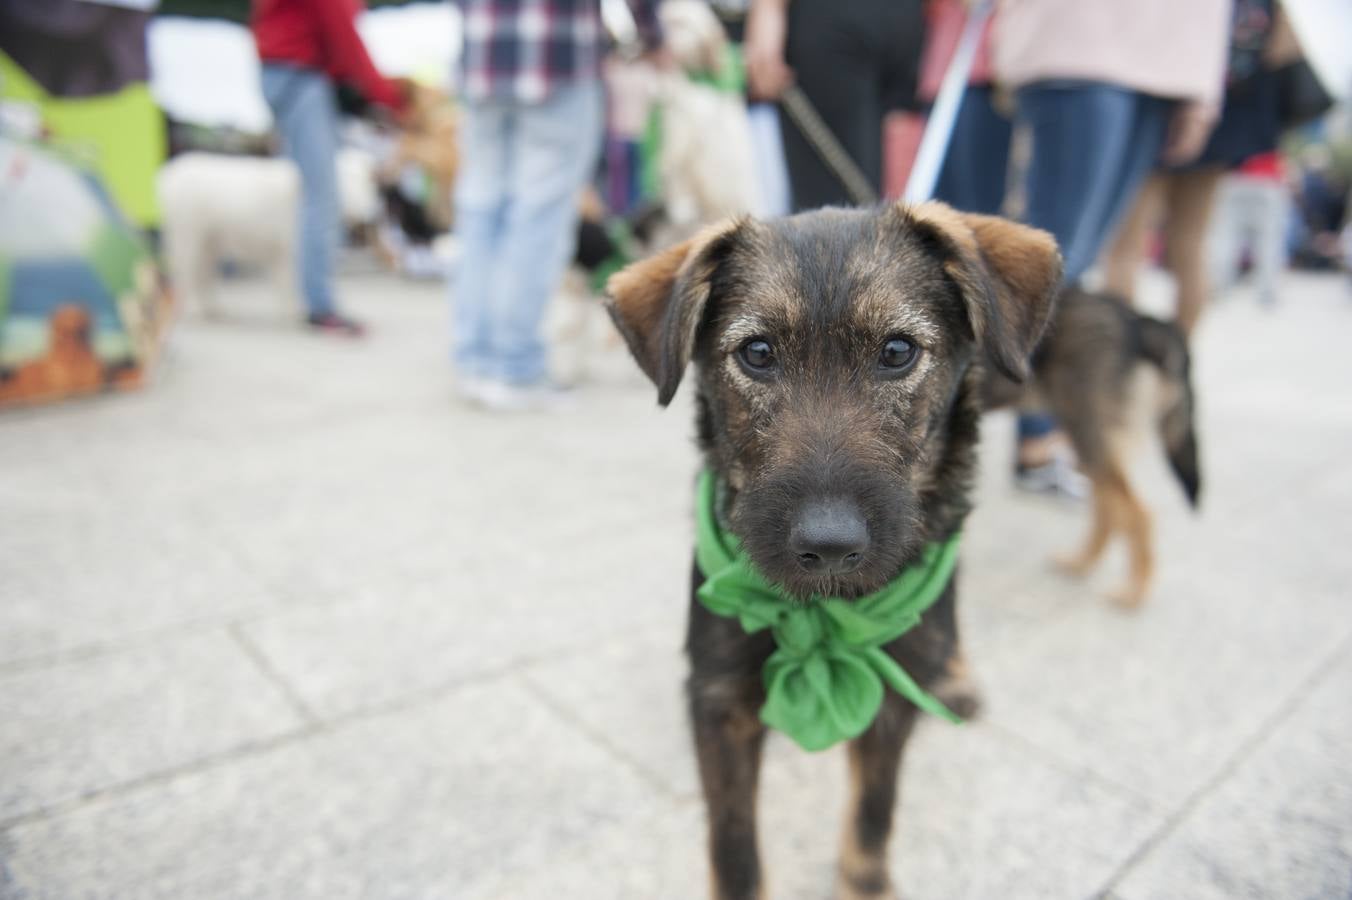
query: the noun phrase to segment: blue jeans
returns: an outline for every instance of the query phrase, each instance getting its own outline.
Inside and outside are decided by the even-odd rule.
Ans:
[[[540,328],[545,309],[573,252],[577,224],[579,192],[596,166],[602,138],[602,94],[598,82],[560,86],[541,104],[527,104],[509,100],[467,102],[461,145],[463,164],[456,183],[456,226],[461,246],[459,271],[453,289],[454,362],[461,374],[525,384],[541,380],[547,372],[547,355]]]
[[[262,85],[264,96],[274,115],[286,155],[296,163],[301,176],[301,188],[299,265],[302,292],[309,314],[314,315],[330,314],[334,308],[331,279],[339,246],[341,216],[336,169],[339,118],[334,89],[326,75],[314,70],[269,63],[262,66]]]
[[[1074,284],[1094,262],[1155,163],[1162,147],[1173,102],[1101,82],[1049,81],[1027,85],[1017,93],[1017,119],[1031,131],[1032,150],[1026,177],[1027,204],[1024,221],[1054,234],[1064,256],[1064,283]],[[993,109],[989,88],[968,88],[959,112],[952,143],[936,191],[938,198],[970,212],[997,213],[1003,203],[1011,125]],[[1055,419],[1045,415],[1024,415],[1019,418],[1019,439],[1042,437],[1056,429]]]
[[[1050,81],[1032,84],[1017,91],[1018,117],[1030,127],[1032,144],[1027,180],[1027,204],[1024,221],[1053,233],[1061,248],[1065,264],[1064,281],[1073,285],[1093,264],[1157,160],[1163,145],[1174,102],[1112,85],[1099,83]]]

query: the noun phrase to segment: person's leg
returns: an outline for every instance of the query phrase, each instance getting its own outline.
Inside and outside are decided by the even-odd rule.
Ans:
[[[600,84],[587,83],[562,87],[542,105],[517,108],[512,164],[509,172],[499,271],[500,299],[491,311],[490,339],[499,375],[510,384],[531,385],[547,378],[547,351],[540,331],[544,311],[559,282],[575,243],[579,193],[596,164],[601,142],[602,102]]]
[[[1165,199],[1168,194],[1172,176],[1167,173],[1157,172],[1148,177],[1140,189],[1128,214],[1120,224],[1101,261],[1106,291],[1134,303],[1137,276],[1144,261],[1152,231],[1160,221]]]
[[[1278,298],[1278,284],[1287,263],[1284,236],[1289,209],[1289,198],[1280,180],[1265,180],[1254,188],[1260,197],[1261,211],[1256,227],[1254,242],[1254,254],[1258,279],[1259,301],[1265,305],[1275,305]]]
[[[465,109],[460,139],[461,167],[455,186],[455,229],[460,248],[458,269],[451,283],[454,364],[461,377],[470,380],[500,376],[492,368],[490,339],[491,311],[502,295],[495,289],[501,257],[501,240],[506,201],[510,114],[502,105],[489,103],[467,103]]]
[[[870,40],[861,40],[854,27],[859,12],[846,3],[801,3],[790,3],[785,61],[794,69],[796,83],[876,192],[881,190],[882,160],[882,64]],[[780,123],[794,211],[855,204],[839,178],[820,156],[787,111],[781,111]]]
[[[936,183],[935,198],[961,210],[994,215],[1002,211],[1005,198],[1013,123],[994,108],[994,89],[987,86],[969,86],[963,96],[945,159]]]
[[[1148,112],[1155,109],[1149,98],[1132,91],[1105,84],[1077,82],[1047,82],[1024,87],[1017,95],[1018,117],[1031,130],[1031,152],[1026,179],[1025,222],[1051,232],[1063,250],[1065,284],[1075,284],[1100,253],[1114,223],[1153,164],[1163,139],[1163,116],[1158,124]],[[1054,420],[1044,416],[1023,416],[1019,425],[1020,437],[1016,470],[1020,483],[1036,491],[1084,496],[1083,479],[1074,479],[1060,459],[1065,443],[1053,436]]]
[[[1208,299],[1210,291],[1205,250],[1214,198],[1223,170],[1219,165],[1180,172],[1172,174],[1168,203],[1167,245],[1166,250],[1168,265],[1177,281],[1177,305],[1176,320],[1185,335],[1190,335]]]
[[[332,277],[340,236],[340,209],[335,159],[338,147],[338,114],[333,87],[326,77],[319,73],[295,68],[269,65],[263,68],[263,89],[282,137],[284,152],[299,168],[302,189],[299,230],[301,289],[311,321],[334,314]]]
[[[1065,283],[1076,283],[1098,255],[1112,227],[1155,160],[1164,138],[1165,108],[1135,92],[1103,83],[1039,83],[1018,91],[1019,120],[1026,121],[1031,131],[1032,151],[1027,174],[1027,223],[1051,232],[1060,244],[1065,262]]]
[[[1242,206],[1236,192],[1237,175],[1225,172],[1220,179],[1217,189],[1208,246],[1210,280],[1220,296],[1233,286],[1238,277],[1238,262],[1244,226]]]
[[[1141,186],[1158,163],[1166,138],[1170,116],[1175,105],[1173,101],[1134,92],[1126,141],[1116,170],[1105,172],[1103,176],[1107,186],[1107,201],[1098,220],[1092,223],[1090,265],[1098,256],[1118,225],[1126,216]]]

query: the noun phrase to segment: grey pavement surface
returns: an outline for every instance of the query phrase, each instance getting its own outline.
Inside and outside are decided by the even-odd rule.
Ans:
[[[0,898],[464,898],[468,900],[699,898],[706,889],[702,817],[680,693],[694,457],[687,397],[665,413],[617,346],[594,339],[578,354],[589,371],[572,414],[493,416],[458,405],[445,357],[446,319],[442,289],[354,271],[342,288],[375,333],[352,343],[302,334],[257,284],[229,289],[225,322],[181,321],[154,386],[139,393],[0,414]],[[1056,577],[1046,559],[1077,541],[1085,511],[1017,496],[1007,482],[1013,426],[1003,414],[987,420],[978,508],[965,535],[961,618],[988,712],[963,728],[925,722],[908,752],[894,864],[907,898],[1338,898],[1352,898],[1352,399],[1352,297],[1339,279],[1291,275],[1282,307],[1262,310],[1242,288],[1212,309],[1196,345],[1206,486],[1203,511],[1191,516],[1152,444],[1139,457],[1140,486],[1156,514],[1161,570],[1149,605],[1127,614],[1104,599],[1125,564],[1117,551],[1086,584]],[[846,784],[840,752],[808,756],[778,738],[769,745],[760,810],[772,898],[827,898]]]

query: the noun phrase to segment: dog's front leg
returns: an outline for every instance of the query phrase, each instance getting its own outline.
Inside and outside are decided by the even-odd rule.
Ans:
[[[842,841],[837,888],[837,900],[876,900],[895,897],[887,865],[887,847],[892,825],[902,751],[916,719],[916,708],[896,697],[889,697],[872,727],[849,745],[848,754],[850,768],[851,798]]]
[[[701,685],[692,678],[690,689],[691,711],[696,750],[708,817],[712,885],[711,896],[717,900],[759,900],[765,896],[759,858],[756,828],[756,795],[765,728],[759,721],[754,700],[741,695],[727,696],[723,691]]]

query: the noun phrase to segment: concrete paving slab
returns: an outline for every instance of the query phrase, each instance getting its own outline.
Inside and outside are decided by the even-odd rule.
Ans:
[[[265,585],[241,566],[234,554],[189,521],[150,516],[134,505],[106,504],[96,492],[65,502],[54,497],[5,508],[6,527],[0,533],[0,576],[5,602],[0,605],[0,666],[67,652],[110,646],[125,638],[188,623],[211,623],[266,606],[274,600]]]
[[[604,638],[636,629],[659,627],[677,636],[685,608],[676,600],[688,575],[687,552],[653,531],[633,528],[610,545],[619,558],[642,562],[617,568],[611,559],[581,552],[568,565],[560,566],[557,545],[540,555],[514,554],[511,547],[480,539],[474,545],[487,558],[458,560],[455,570],[433,581],[369,590],[328,605],[306,607],[261,617],[244,626],[248,635],[320,716],[329,717],[394,701],[405,696],[557,653],[583,653]],[[507,567],[494,562],[494,548],[512,563]]]
[[[0,822],[224,753],[296,730],[304,724],[229,635],[215,632],[52,667],[0,676],[0,804]]]
[[[893,847],[894,873],[907,898],[1080,898],[1104,881],[1159,819],[1144,803],[1083,777],[1045,764],[1032,751],[978,724],[957,729],[935,724],[918,731],[904,770],[903,800]],[[633,827],[614,829],[580,852],[557,858],[541,870],[494,885],[483,897],[620,900],[631,897],[678,900],[703,895],[707,878],[702,807],[689,802]],[[842,752],[808,755],[776,738],[768,748],[760,806],[761,838],[770,897],[800,900],[830,896],[846,789]]]
[[[1266,720],[1310,674],[1311,668],[1350,632],[1346,624],[1326,621],[1341,603],[1331,595],[1319,596],[1312,608],[1324,611],[1303,622],[1299,610],[1267,616],[1284,630],[1273,637],[1260,631],[1249,614],[1249,604],[1260,611],[1269,593],[1249,582],[1207,578],[1201,573],[1185,586],[1162,581],[1148,607],[1137,613],[1122,612],[1103,601],[1081,605],[1017,646],[985,654],[978,664],[992,721],[1061,758],[1073,760],[1116,784],[1129,786],[1164,805],[1179,804],[1222,768],[1230,752],[1261,729]]]
[[[500,683],[466,690],[416,710],[366,720],[295,743],[114,796],[99,798],[67,816],[12,828],[4,838],[11,895],[32,898],[247,898],[251,900],[471,897],[475,883],[497,872],[528,871],[535,861],[582,846],[599,830],[652,813],[652,790],[519,688]]]
[[[1330,669],[1295,701],[1296,705],[1216,789],[1206,795],[1114,891],[1123,900],[1185,895],[1198,900],[1309,900],[1352,897],[1352,753],[1352,662],[1344,650]]]

